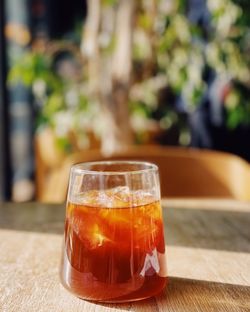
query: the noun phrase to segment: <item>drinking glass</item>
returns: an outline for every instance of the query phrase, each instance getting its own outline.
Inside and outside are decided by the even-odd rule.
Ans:
[[[165,286],[167,281],[165,252],[164,231],[160,198],[160,191],[158,169],[156,165],[146,162],[122,161],[91,162],[74,165],[71,169],[66,211],[65,232],[61,269],[61,280],[64,287],[80,298],[93,301],[110,302],[123,302],[139,300],[153,296],[160,292]]]

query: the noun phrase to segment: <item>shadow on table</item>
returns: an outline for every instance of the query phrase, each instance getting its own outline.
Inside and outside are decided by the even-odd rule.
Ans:
[[[171,307],[170,311],[221,311],[249,311],[250,307],[250,287],[246,286],[227,284],[204,281],[170,277],[168,286],[162,295],[158,296],[156,300],[159,310],[165,310],[162,308],[167,306]]]
[[[238,311],[245,312],[250,311],[250,287],[246,286],[219,283],[174,277],[170,277],[168,285],[164,291],[159,295],[153,298],[131,303],[115,304],[97,304],[101,306],[106,307],[110,310],[114,309],[114,311],[118,310],[127,311],[144,312],[151,311],[149,312],[166,311],[176,312],[183,311],[226,311],[224,312]]]
[[[201,248],[241,252],[250,252],[250,233],[249,229],[250,219],[250,213],[241,211],[237,212],[233,211],[202,210],[194,209],[169,208],[164,210],[164,222],[167,245],[182,246],[196,248]],[[61,205],[57,205],[33,203],[18,204],[8,203],[0,205],[0,228],[25,231],[40,232],[62,234],[64,229],[65,206]]]
[[[246,286],[227,284],[196,280],[172,277],[170,277],[168,286],[166,288],[163,293],[153,298],[132,303],[116,304],[97,304],[115,310],[117,309],[125,311],[145,311],[143,312],[152,311],[200,311],[217,311],[215,312],[224,311],[222,312],[240,311],[245,312],[250,311],[250,287]]]

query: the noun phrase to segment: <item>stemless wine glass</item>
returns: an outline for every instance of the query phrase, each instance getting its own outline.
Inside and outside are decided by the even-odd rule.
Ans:
[[[63,286],[79,297],[88,300],[106,302],[122,302],[138,300],[153,296],[161,291],[165,286],[167,282],[164,235],[162,213],[160,202],[160,191],[158,171],[158,167],[152,163],[129,161],[105,161],[103,162],[91,162],[74,165],[71,170],[67,203],[65,227],[65,236],[61,268],[61,278]]]

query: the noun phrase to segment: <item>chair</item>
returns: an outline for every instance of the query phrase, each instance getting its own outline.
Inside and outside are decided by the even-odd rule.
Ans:
[[[117,153],[108,157],[104,157],[100,151],[93,150],[81,152],[70,156],[51,174],[47,184],[46,190],[40,200],[48,202],[63,202],[66,197],[70,167],[74,164],[81,162],[103,160],[136,160],[153,162],[159,166],[161,183],[161,191],[163,197],[174,197],[183,198],[190,197],[229,198],[244,201],[250,200],[250,168],[248,163],[244,160],[237,156],[226,153],[194,149],[153,146],[142,146],[138,147],[131,147],[121,153]]]

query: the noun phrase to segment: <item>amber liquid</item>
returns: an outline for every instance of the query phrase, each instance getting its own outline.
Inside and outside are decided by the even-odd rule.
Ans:
[[[156,201],[140,205],[140,199],[135,206],[128,207],[128,200],[119,200],[114,207],[108,208],[88,205],[68,202],[65,228],[65,252],[63,258],[61,276],[64,286],[72,292],[83,299],[106,302],[120,302],[138,300],[153,296],[161,291],[166,286],[165,247],[160,202]]]

